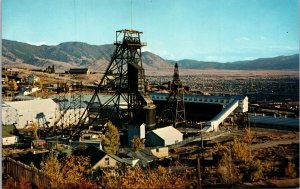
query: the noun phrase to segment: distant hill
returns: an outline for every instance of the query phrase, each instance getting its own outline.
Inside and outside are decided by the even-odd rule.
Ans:
[[[190,69],[215,69],[236,70],[298,70],[299,68],[299,54],[294,54],[296,55],[286,56],[281,56],[270,58],[262,58],[253,60],[243,61],[239,61],[228,63],[208,62],[192,60],[187,59],[178,61],[178,65],[183,68]]]
[[[93,71],[104,71],[109,62],[115,48],[113,44],[99,45],[92,45],[80,42],[68,42],[53,46],[42,45],[38,46],[32,45],[25,43],[2,39],[2,62],[4,66],[15,67],[40,68],[45,68],[54,64],[57,70],[66,70],[75,67],[88,67]],[[150,52],[143,52],[142,55],[143,66],[147,69],[152,70],[170,70],[176,62],[178,62],[180,69],[217,69],[240,70],[299,70],[299,54],[288,56],[280,56],[272,58],[264,58],[247,61],[239,61],[230,63],[208,62],[186,59],[177,61],[164,59]]]

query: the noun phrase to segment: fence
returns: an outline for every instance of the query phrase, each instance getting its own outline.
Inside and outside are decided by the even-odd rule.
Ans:
[[[49,188],[49,182],[48,177],[44,175],[44,173],[36,168],[32,167],[15,160],[11,158],[7,157],[2,160],[2,172],[3,174],[7,174],[13,177],[14,178],[19,179],[23,177],[26,181],[30,182],[32,185],[39,186],[39,188]]]

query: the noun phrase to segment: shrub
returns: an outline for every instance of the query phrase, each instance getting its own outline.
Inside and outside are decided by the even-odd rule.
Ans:
[[[249,163],[249,168],[248,172],[249,178],[251,181],[256,181],[262,178],[263,176],[263,174],[262,169],[263,171],[262,165],[260,161],[261,160],[251,160]]]
[[[235,164],[233,163],[232,158],[230,155],[224,154],[223,155],[217,167],[216,173],[219,178],[221,183],[228,185],[234,184],[239,182],[238,171]]]
[[[234,159],[234,161],[245,163],[249,161],[250,160],[252,156],[251,157],[251,152],[249,147],[250,147],[249,145],[241,141],[239,141],[236,139],[235,138],[231,144],[231,151],[233,155]]]
[[[297,174],[295,170],[295,163],[293,163],[289,161],[286,168],[285,169],[285,176],[292,178],[296,178],[297,176]]]

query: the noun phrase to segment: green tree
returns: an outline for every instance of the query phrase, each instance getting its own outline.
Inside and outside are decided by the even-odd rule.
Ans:
[[[112,122],[108,122],[107,125],[106,130],[104,134],[104,136],[102,140],[103,148],[106,153],[111,154],[116,154],[117,151],[119,147],[120,143],[120,138],[119,133],[117,127],[112,124]]]

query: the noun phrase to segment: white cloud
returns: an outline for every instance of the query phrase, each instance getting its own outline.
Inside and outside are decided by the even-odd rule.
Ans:
[[[37,46],[46,45],[46,42],[33,42],[27,41],[26,43]]]

